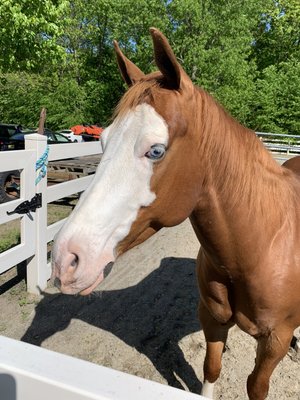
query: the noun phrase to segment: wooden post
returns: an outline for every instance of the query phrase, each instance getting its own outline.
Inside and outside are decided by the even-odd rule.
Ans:
[[[38,130],[38,133],[42,135],[44,135],[44,129],[46,118],[46,108],[43,107],[41,110],[40,115]]]

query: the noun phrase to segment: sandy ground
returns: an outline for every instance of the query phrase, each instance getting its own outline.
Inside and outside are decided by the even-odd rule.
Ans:
[[[26,294],[24,280],[19,280],[12,271],[0,277],[0,305],[1,309],[0,334],[13,338],[24,340],[42,347],[163,383],[199,393],[202,379],[202,367],[205,351],[205,341],[197,317],[198,292],[195,277],[195,259],[199,246],[188,220],[178,227],[163,230],[143,244],[124,255],[116,262],[111,273],[92,295],[84,298],[78,296],[72,297],[61,295],[51,286],[39,297]],[[216,399],[246,399],[246,378],[253,368],[255,356],[255,341],[237,328],[233,328],[230,333],[227,349],[223,357],[223,367],[221,376],[216,386]],[[300,357],[292,349],[277,368],[273,376],[268,400],[300,399]]]

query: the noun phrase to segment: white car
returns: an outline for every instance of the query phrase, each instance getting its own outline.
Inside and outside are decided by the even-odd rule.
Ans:
[[[81,135],[75,135],[73,131],[68,129],[67,129],[57,132],[63,135],[73,142],[83,142],[83,139]]]

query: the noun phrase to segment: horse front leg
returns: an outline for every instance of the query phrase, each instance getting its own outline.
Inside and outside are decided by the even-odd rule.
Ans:
[[[277,328],[270,332],[269,336],[262,336],[257,339],[258,343],[254,371],[248,376],[247,387],[248,395],[250,400],[262,400],[266,398],[268,394],[270,378],[275,368],[288,351],[293,332],[290,328],[282,327],[279,329]]]
[[[199,316],[206,340],[206,352],[203,371],[204,371],[204,380],[201,394],[209,399],[213,399],[214,386],[221,372],[221,366],[222,356],[226,342],[229,328],[233,326],[234,324],[230,322],[223,324],[214,319],[203,303],[200,302],[199,307]]]
[[[233,313],[229,299],[230,283],[229,277],[221,270],[210,262],[205,255],[201,247],[197,259],[197,275],[200,292],[199,317],[201,325],[203,329],[207,345],[204,366],[204,381],[202,389],[202,394],[208,398],[213,398],[213,393],[214,385],[220,374],[221,368],[221,363],[222,355],[227,338],[229,328],[234,325],[232,318]]]

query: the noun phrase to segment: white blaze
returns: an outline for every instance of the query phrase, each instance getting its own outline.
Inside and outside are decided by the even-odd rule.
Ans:
[[[80,245],[85,246],[90,255],[89,262],[94,264],[93,260],[102,256],[111,258],[118,243],[128,234],[140,208],[151,204],[155,200],[155,195],[150,189],[150,182],[153,171],[153,162],[144,156],[152,145],[157,143],[168,144],[168,131],[166,123],[160,115],[149,104],[143,104],[138,106],[124,117],[116,120],[102,134],[102,142],[104,153],[93,180],[91,184],[82,196],[78,204],[59,234],[64,242],[72,238],[81,241]]]

